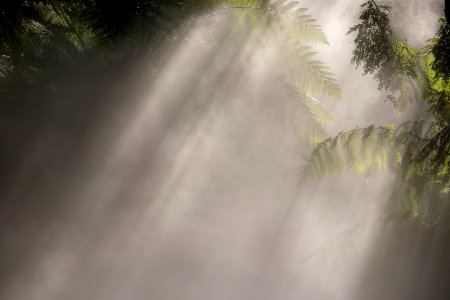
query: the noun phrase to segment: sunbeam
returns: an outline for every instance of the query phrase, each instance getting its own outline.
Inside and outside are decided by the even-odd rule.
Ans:
[[[399,113],[386,98],[390,91],[377,89],[378,82],[351,64],[354,36],[346,32],[359,20],[361,1],[237,1],[209,7],[209,1],[179,1],[157,14],[164,3],[143,1],[132,15],[138,21],[107,27],[109,11],[94,0],[85,12],[70,8],[63,19],[56,19],[70,4],[39,6],[44,22],[30,19],[43,38],[47,24],[60,25],[80,16],[82,22],[91,22],[92,14],[104,11],[101,19],[84,27],[66,26],[77,33],[63,41],[101,45],[86,49],[82,72],[72,66],[73,73],[57,81],[46,84],[56,101],[36,111],[28,109],[15,121],[13,111],[22,109],[19,104],[4,104],[13,116],[3,122],[12,128],[5,140],[5,180],[0,181],[0,247],[3,261],[0,265],[0,300],[151,299],[270,300],[447,299],[450,268],[448,234],[398,216],[399,204],[391,199],[400,175],[387,166],[389,150],[365,163],[356,157],[350,132],[354,127],[391,126],[413,119],[428,109],[429,103],[410,107]],[[390,1],[398,33],[420,47],[435,33],[443,6],[439,1]],[[329,151],[338,144],[333,164],[341,173],[325,174],[324,161],[314,161],[314,154],[326,156],[316,148],[330,140]],[[368,158],[379,146],[363,143],[371,133],[364,131],[360,148]],[[7,68],[0,56],[0,93],[5,96],[3,80]],[[144,28],[155,28],[169,24],[169,29],[148,33],[147,42]],[[23,117],[34,116],[27,128],[18,128]],[[310,164],[313,176],[305,181],[302,175]],[[103,67],[122,59],[128,66]],[[329,139],[346,133],[347,141]],[[139,55],[127,49],[142,45]],[[122,38],[121,26],[132,33]],[[143,2],[150,7],[142,19]],[[409,27],[413,14],[421,14]],[[165,20],[177,11],[179,18]],[[189,6],[199,5],[190,15]],[[377,1],[381,8],[389,1]],[[32,88],[22,93],[34,94]],[[377,165],[372,173],[370,164]]]

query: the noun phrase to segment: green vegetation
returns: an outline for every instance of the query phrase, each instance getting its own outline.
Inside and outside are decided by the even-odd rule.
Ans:
[[[231,18],[236,25],[232,30],[236,40],[257,39],[260,46],[277,44],[280,63],[273,71],[273,84],[282,87],[283,97],[272,98],[267,112],[276,122],[308,140],[314,147],[307,164],[302,170],[302,180],[321,177],[326,174],[351,169],[364,174],[386,169],[399,173],[392,196],[407,217],[432,226],[448,228],[450,216],[450,126],[448,122],[450,115],[450,29],[444,17],[436,35],[425,48],[413,48],[393,31],[389,17],[390,7],[378,5],[372,0],[363,4],[359,23],[349,29],[349,34],[356,35],[352,63],[361,68],[365,74],[372,74],[379,84],[379,88],[388,91],[387,99],[401,112],[409,105],[423,102],[428,105],[428,111],[420,119],[396,125],[359,128],[328,138],[322,125],[334,120],[317,98],[323,97],[340,98],[341,89],[326,65],[317,59],[315,49],[319,45],[328,45],[327,37],[307,11],[296,2],[257,0],[133,0],[119,3],[103,0],[53,1],[21,1],[7,0],[0,3],[0,96],[3,116],[14,110],[31,110],[42,105],[41,101],[64,101],[63,90],[76,74],[91,74],[82,82],[78,81],[80,91],[89,84],[105,90],[140,59],[155,56],[185,34],[195,20],[219,14]],[[3,120],[1,131],[8,131],[8,123]],[[87,82],[96,76],[100,79],[97,83]],[[265,28],[264,34],[259,33],[253,28]],[[231,47],[222,43],[217,47]],[[94,97],[82,95],[88,100]]]
[[[385,6],[379,6],[372,0],[362,4],[361,23],[350,28],[349,33],[356,33],[352,63],[363,68],[364,74],[372,74],[379,83],[379,88],[388,91],[388,98],[398,110],[402,110],[410,103],[425,102],[428,106],[428,111],[423,114],[420,120],[413,120],[403,124],[380,127],[371,126],[344,132],[318,143],[313,150],[309,161],[301,173],[302,179],[318,178],[329,173],[339,172],[345,169],[352,169],[364,174],[370,174],[377,170],[390,170],[398,174],[391,199],[400,206],[400,213],[410,219],[418,221],[424,224],[442,229],[448,229],[450,225],[450,140],[449,109],[450,98],[449,45],[450,41],[449,28],[444,17],[435,38],[431,39],[426,47],[419,49],[411,47],[406,41],[395,34],[390,24],[389,14],[390,8]]]
[[[254,28],[265,28],[265,33],[258,38],[262,46],[277,43],[283,63],[273,73],[287,95],[269,105],[275,109],[267,113],[278,122],[314,144],[327,136],[321,125],[332,120],[325,107],[317,101],[316,97],[340,97],[341,89],[325,64],[315,58],[314,45],[328,45],[326,36],[310,15],[296,2],[277,1],[270,3],[264,0],[206,0],[190,1],[134,0],[123,3],[100,0],[73,1],[8,1],[0,3],[0,10],[3,17],[1,21],[0,72],[0,96],[5,103],[37,102],[31,99],[38,94],[47,99],[64,87],[62,81],[67,79],[69,74],[94,73],[107,85],[108,80],[117,80],[114,75],[120,77],[135,65],[137,61],[159,55],[162,49],[166,50],[190,28],[190,24],[197,19],[211,17],[219,14],[231,18],[236,25],[233,31],[234,38],[243,40],[256,35]],[[229,43],[218,46],[229,47]]]

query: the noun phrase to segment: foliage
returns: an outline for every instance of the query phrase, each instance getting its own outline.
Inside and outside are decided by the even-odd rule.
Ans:
[[[174,24],[181,22],[189,16],[200,13],[217,5],[248,5],[248,7],[263,5],[265,1],[255,0],[213,1],[201,0],[197,1],[145,0],[135,0],[123,2],[115,2],[100,0],[55,1],[14,1],[10,0],[0,3],[0,12],[2,16],[0,23],[0,39],[2,43],[0,47],[0,76],[4,78],[14,70],[14,79],[36,79],[36,73],[42,73],[43,69],[49,72],[51,67],[58,66],[62,69],[87,57],[112,57],[118,48],[127,50],[118,59],[134,58],[135,54],[154,46],[158,36],[162,36],[173,28]]]
[[[409,103],[420,101],[427,103],[432,117],[431,121],[420,120],[380,127],[371,126],[352,130],[324,140],[314,148],[307,164],[302,170],[301,175],[302,180],[317,178],[329,173],[340,172],[346,169],[352,169],[359,173],[368,174],[378,170],[389,170],[398,174],[391,197],[401,208],[402,214],[427,225],[450,229],[450,175],[449,171],[450,161],[450,126],[448,122],[450,114],[450,83],[448,73],[448,26],[442,23],[435,39],[431,40],[432,44],[422,49],[414,49],[403,40],[398,38],[389,25],[388,7],[378,5],[371,0],[362,5],[361,23],[350,28],[350,33],[357,32],[352,61],[357,66],[362,66],[365,74],[374,74],[379,83],[379,88],[384,88],[391,92],[388,97],[397,108],[403,108]]]
[[[445,80],[450,78],[450,62],[449,58],[448,53],[450,53],[450,28],[447,24],[445,17],[442,17],[440,21],[441,23],[432,47],[431,51],[435,59],[432,63],[432,68],[436,73],[436,77],[441,78]]]
[[[310,143],[314,144],[326,137],[326,133],[322,125],[332,123],[333,118],[324,105],[319,102],[316,97],[324,97],[339,98],[341,94],[341,89],[328,67],[321,61],[315,59],[317,52],[311,47],[315,44],[327,45],[328,41],[326,36],[311,16],[307,14],[307,9],[300,7],[298,2],[292,0],[286,4],[282,1],[277,1],[270,4],[271,13],[266,16],[270,19],[263,22],[271,34],[263,36],[265,40],[276,44],[280,50],[279,56],[282,60],[280,69],[273,72],[284,74],[286,86],[291,88],[295,98],[285,97],[277,99],[277,105],[272,105],[273,111],[284,110],[276,119],[290,129],[297,135],[308,139]]]
[[[405,101],[400,97],[396,98],[393,94],[398,91],[405,93],[411,89],[411,80],[417,78],[418,49],[412,48],[403,40],[397,38],[396,34],[392,31],[388,14],[391,8],[387,6],[379,6],[373,1],[367,1],[360,6],[364,9],[360,16],[361,23],[353,26],[349,30],[347,34],[356,33],[355,46],[351,62],[357,66],[361,66],[365,74],[374,74],[374,78],[379,82],[379,90],[384,88],[392,92],[387,98],[402,110],[405,106]]]
[[[2,16],[0,32],[1,43],[0,50],[0,94],[6,99],[18,98],[18,91],[27,86],[31,90],[45,89],[48,93],[60,86],[58,81],[70,72],[77,72],[83,64],[109,74],[108,69],[128,65],[142,55],[147,56],[166,43],[170,43],[195,20],[221,14],[231,17],[240,29],[240,35],[247,38],[256,31],[252,28],[266,28],[266,34],[261,37],[263,43],[273,42],[281,46],[280,57],[284,58],[284,66],[272,72],[283,75],[275,78],[284,84],[285,99],[272,98],[276,105],[270,106],[275,109],[270,113],[278,122],[314,143],[326,137],[322,125],[332,119],[324,106],[317,101],[315,97],[340,97],[340,88],[325,64],[314,58],[316,53],[311,46],[318,44],[328,44],[327,38],[315,21],[297,2],[254,0],[135,0],[123,2],[114,2],[102,0],[50,1],[7,1],[0,5]]]
[[[78,20],[82,12],[80,5],[69,2],[39,1],[7,1],[1,4],[0,9],[3,16],[0,29],[0,38],[1,42],[0,49],[0,91],[7,97],[13,97],[18,87],[32,85],[37,88],[42,85],[50,88],[54,83],[54,79],[74,68],[80,60],[95,44],[96,38],[89,29]]]
[[[302,180],[321,177],[327,174],[338,172],[348,169],[354,170],[358,173],[368,175],[381,170],[390,170],[398,174],[392,193],[392,197],[398,205],[402,214],[425,224],[444,228],[450,225],[448,221],[448,191],[450,191],[450,175],[448,167],[449,155],[442,156],[443,150],[438,147],[444,147],[448,150],[448,136],[449,128],[442,129],[434,122],[417,121],[382,127],[371,126],[352,130],[324,140],[315,147],[309,159],[308,163],[302,171]],[[444,142],[442,136],[447,136]]]

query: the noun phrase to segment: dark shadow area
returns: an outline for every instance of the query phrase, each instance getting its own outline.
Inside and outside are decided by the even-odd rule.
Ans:
[[[428,228],[421,224],[417,224],[407,221],[393,221],[388,224],[383,224],[379,230],[374,233],[376,237],[368,255],[368,262],[359,280],[359,287],[353,299],[383,299],[390,300],[423,299],[446,300],[450,294],[450,237],[449,233]]]

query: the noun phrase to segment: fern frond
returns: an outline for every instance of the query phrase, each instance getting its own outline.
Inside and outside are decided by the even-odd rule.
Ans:
[[[376,127],[372,125],[365,128],[356,128],[347,132],[341,133],[334,137],[326,139],[317,145],[311,154],[311,158],[320,154],[314,161],[321,161],[325,170],[330,173],[334,173],[332,166],[327,166],[326,162],[330,160],[330,156],[339,155],[350,169],[357,167],[359,171],[367,172],[371,169],[398,169],[398,165],[417,158],[417,157],[431,137],[427,136],[433,124],[422,121],[417,122],[408,122],[395,126]],[[308,162],[302,172],[304,178],[308,178],[308,165],[312,162]],[[423,129],[427,126],[427,130]]]
[[[392,200],[399,205],[399,211],[407,217],[427,225],[449,228],[450,224],[444,223],[449,220],[442,215],[450,215],[449,196],[450,186],[450,176],[449,172],[450,160],[450,126],[442,127],[436,122],[417,121],[419,122],[407,122],[394,126],[357,128],[327,139],[316,145],[311,154],[305,166],[301,169],[300,176],[301,181],[317,178],[328,174],[339,173],[345,169],[354,170],[359,173],[368,174],[374,171],[389,170],[399,173],[392,194]]]
[[[298,1],[277,1],[270,4],[269,6],[275,13],[281,29],[290,34],[297,37],[306,42],[309,42],[321,44],[329,44],[326,35],[316,23],[316,20],[311,17],[311,15],[306,14],[307,9],[300,7]]]

